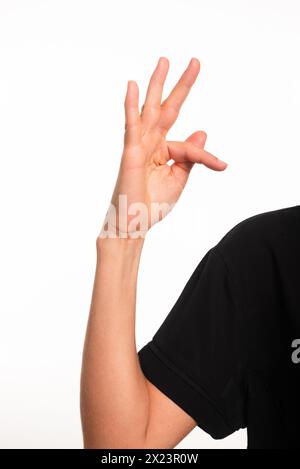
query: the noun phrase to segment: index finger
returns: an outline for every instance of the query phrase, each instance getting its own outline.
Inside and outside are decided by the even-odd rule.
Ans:
[[[165,133],[169,130],[176,120],[178,116],[181,107],[189,93],[199,73],[200,69],[200,63],[198,59],[192,58],[188,66],[171,92],[169,96],[165,99],[161,105],[161,112],[160,119],[158,125]]]

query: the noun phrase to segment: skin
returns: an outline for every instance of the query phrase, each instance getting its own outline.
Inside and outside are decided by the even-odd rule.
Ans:
[[[129,227],[132,216],[128,215],[125,225],[121,227],[116,224],[116,237],[97,237],[96,243],[97,259],[93,290],[84,346],[82,364],[80,401],[84,448],[174,448],[196,425],[195,420],[152,384],[144,375],[140,367],[137,353],[135,333],[136,292],[139,262],[146,235],[136,237],[137,229]],[[223,171],[228,165],[204,149],[206,134],[202,131],[193,132],[185,141],[170,141],[165,138],[178,117],[181,107],[188,95],[200,71],[200,62],[193,58],[167,98],[162,103],[162,94],[170,63],[166,57],[160,57],[150,79],[142,112],[139,111],[139,90],[136,81],[129,80],[124,104],[125,112],[125,123],[124,144],[119,171],[111,201],[119,213],[119,194],[126,194],[129,203],[142,202],[150,211],[152,202],[175,204],[187,181],[191,170],[196,162],[216,171]],[[154,224],[149,216],[147,230]],[[122,237],[125,228],[126,238]]]

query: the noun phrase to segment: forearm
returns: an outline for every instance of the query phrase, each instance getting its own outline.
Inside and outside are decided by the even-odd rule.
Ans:
[[[81,412],[85,447],[110,448],[117,447],[122,448],[143,446],[145,438],[149,409],[149,398],[145,378],[140,368],[137,353],[135,337],[135,320],[136,290],[139,261],[144,240],[140,239],[97,239],[97,263],[90,311],[84,348],[81,381]]]

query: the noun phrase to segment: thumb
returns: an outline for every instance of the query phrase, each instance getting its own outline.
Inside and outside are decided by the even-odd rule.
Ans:
[[[191,143],[197,147],[201,149],[204,149],[205,143],[206,143],[207,135],[204,131],[194,131],[185,141]],[[190,161],[185,161],[177,164],[179,165],[189,173],[195,163]]]

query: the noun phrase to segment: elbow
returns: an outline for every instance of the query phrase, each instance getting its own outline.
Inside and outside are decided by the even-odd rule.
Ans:
[[[147,425],[140,418],[138,423],[136,419],[130,420],[127,415],[125,419],[119,414],[118,418],[115,411],[99,408],[98,396],[87,395],[82,388],[80,398],[80,410],[83,444],[83,449],[147,449]]]
[[[83,449],[147,449],[147,440],[146,435],[140,434],[132,429],[122,428],[116,428],[116,425],[110,424],[105,418],[105,422],[88,414],[82,410],[81,415],[83,443]]]
[[[83,448],[86,449],[146,449],[150,447],[146,445],[146,440],[139,438],[128,438],[125,434],[117,437],[113,435],[94,434],[88,434],[87,432],[83,432]]]

